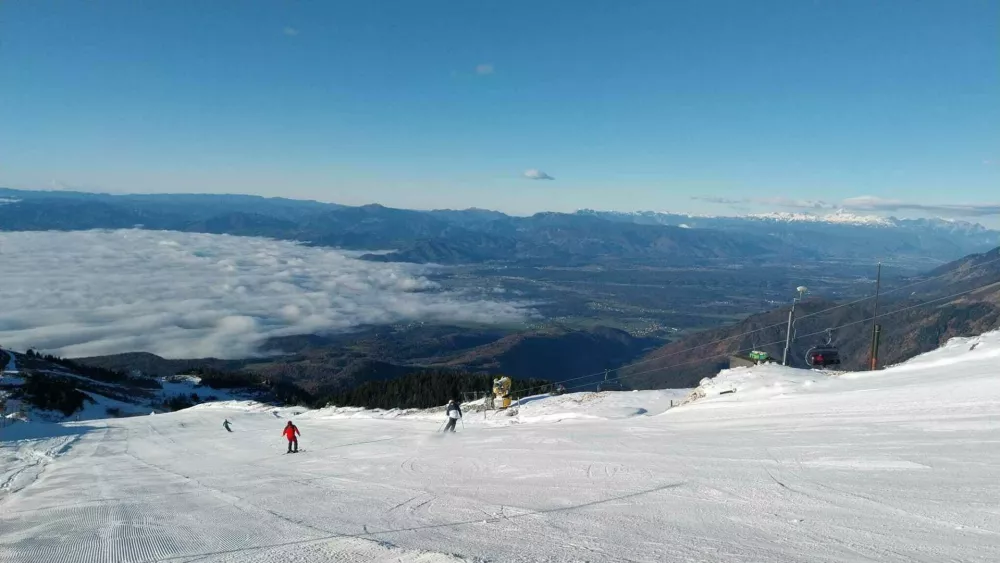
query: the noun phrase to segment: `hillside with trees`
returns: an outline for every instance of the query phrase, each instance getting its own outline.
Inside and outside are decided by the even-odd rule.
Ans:
[[[878,322],[882,328],[878,363],[883,366],[894,364],[939,347],[952,337],[977,335],[1000,327],[1000,248],[984,254],[971,256],[934,270],[924,277],[907,281],[908,289],[897,293],[888,287],[880,305]],[[637,364],[619,370],[619,375],[635,388],[687,388],[727,367],[730,355],[757,349],[765,351],[775,358],[782,358],[789,307],[750,316],[736,324],[698,333],[665,345],[647,355]],[[832,344],[839,348],[842,363],[838,368],[849,371],[866,369],[869,364],[874,300],[844,306],[824,299],[807,299],[796,307],[796,319],[788,362],[791,366],[806,367],[805,355],[810,347],[826,342],[825,329],[831,329]]]
[[[440,406],[452,399],[461,401],[465,392],[485,393],[492,389],[493,376],[434,370],[425,370],[387,381],[379,382],[368,382],[346,391],[335,393],[327,397],[324,402],[329,405],[387,409],[398,408],[428,408]],[[517,396],[530,389],[535,393],[549,385],[549,381],[537,379],[517,379],[512,382],[511,395]]]

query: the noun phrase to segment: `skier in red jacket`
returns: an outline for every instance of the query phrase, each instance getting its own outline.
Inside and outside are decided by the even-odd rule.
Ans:
[[[297,427],[289,420],[283,431],[283,435],[288,439],[288,453],[298,453],[298,442],[297,437],[300,433]]]

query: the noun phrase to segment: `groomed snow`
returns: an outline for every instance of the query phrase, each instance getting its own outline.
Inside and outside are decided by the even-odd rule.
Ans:
[[[462,405],[464,412],[464,424],[468,426],[503,426],[580,419],[597,419],[606,420],[660,414],[675,404],[680,404],[688,394],[689,390],[661,390],[621,393],[576,393],[559,396],[539,395],[527,397],[513,404],[511,408],[503,411],[483,411],[475,408],[482,405],[482,400]],[[427,421],[442,422],[444,408],[372,410],[355,407],[330,407],[303,413],[303,419],[365,419]],[[217,408],[212,405],[204,405],[205,408]]]
[[[6,357],[8,358],[6,366],[0,373],[4,375],[16,375],[19,373],[15,356],[13,353],[7,353]]]
[[[880,372],[835,375],[770,366],[726,371],[703,384],[684,406],[668,407],[688,393],[658,392],[583,394],[532,398],[505,424],[469,411],[463,432],[447,436],[434,433],[442,421],[440,412],[277,409],[251,402],[214,403],[171,414],[58,425],[18,425],[4,431],[0,463],[0,561],[65,563],[103,561],[141,562],[498,561],[818,561],[1000,561],[1000,332],[956,341],[937,351]],[[302,453],[287,456],[280,432],[289,416],[300,426]],[[232,434],[221,428],[225,417],[234,423]]]

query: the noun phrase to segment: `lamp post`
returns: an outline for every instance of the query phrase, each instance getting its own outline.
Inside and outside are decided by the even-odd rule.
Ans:
[[[793,299],[792,306],[789,313],[787,328],[786,339],[782,362],[782,366],[787,365],[787,358],[791,341],[792,330],[795,308],[796,303],[802,299],[803,294],[807,292],[807,287],[803,286],[795,288],[799,295]]]

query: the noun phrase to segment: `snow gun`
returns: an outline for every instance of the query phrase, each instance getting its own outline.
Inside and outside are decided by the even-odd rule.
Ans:
[[[495,397],[494,402],[496,408],[503,409],[509,407],[511,403],[511,399],[509,395],[512,383],[510,377],[506,376],[503,376],[493,381],[493,393]]]

